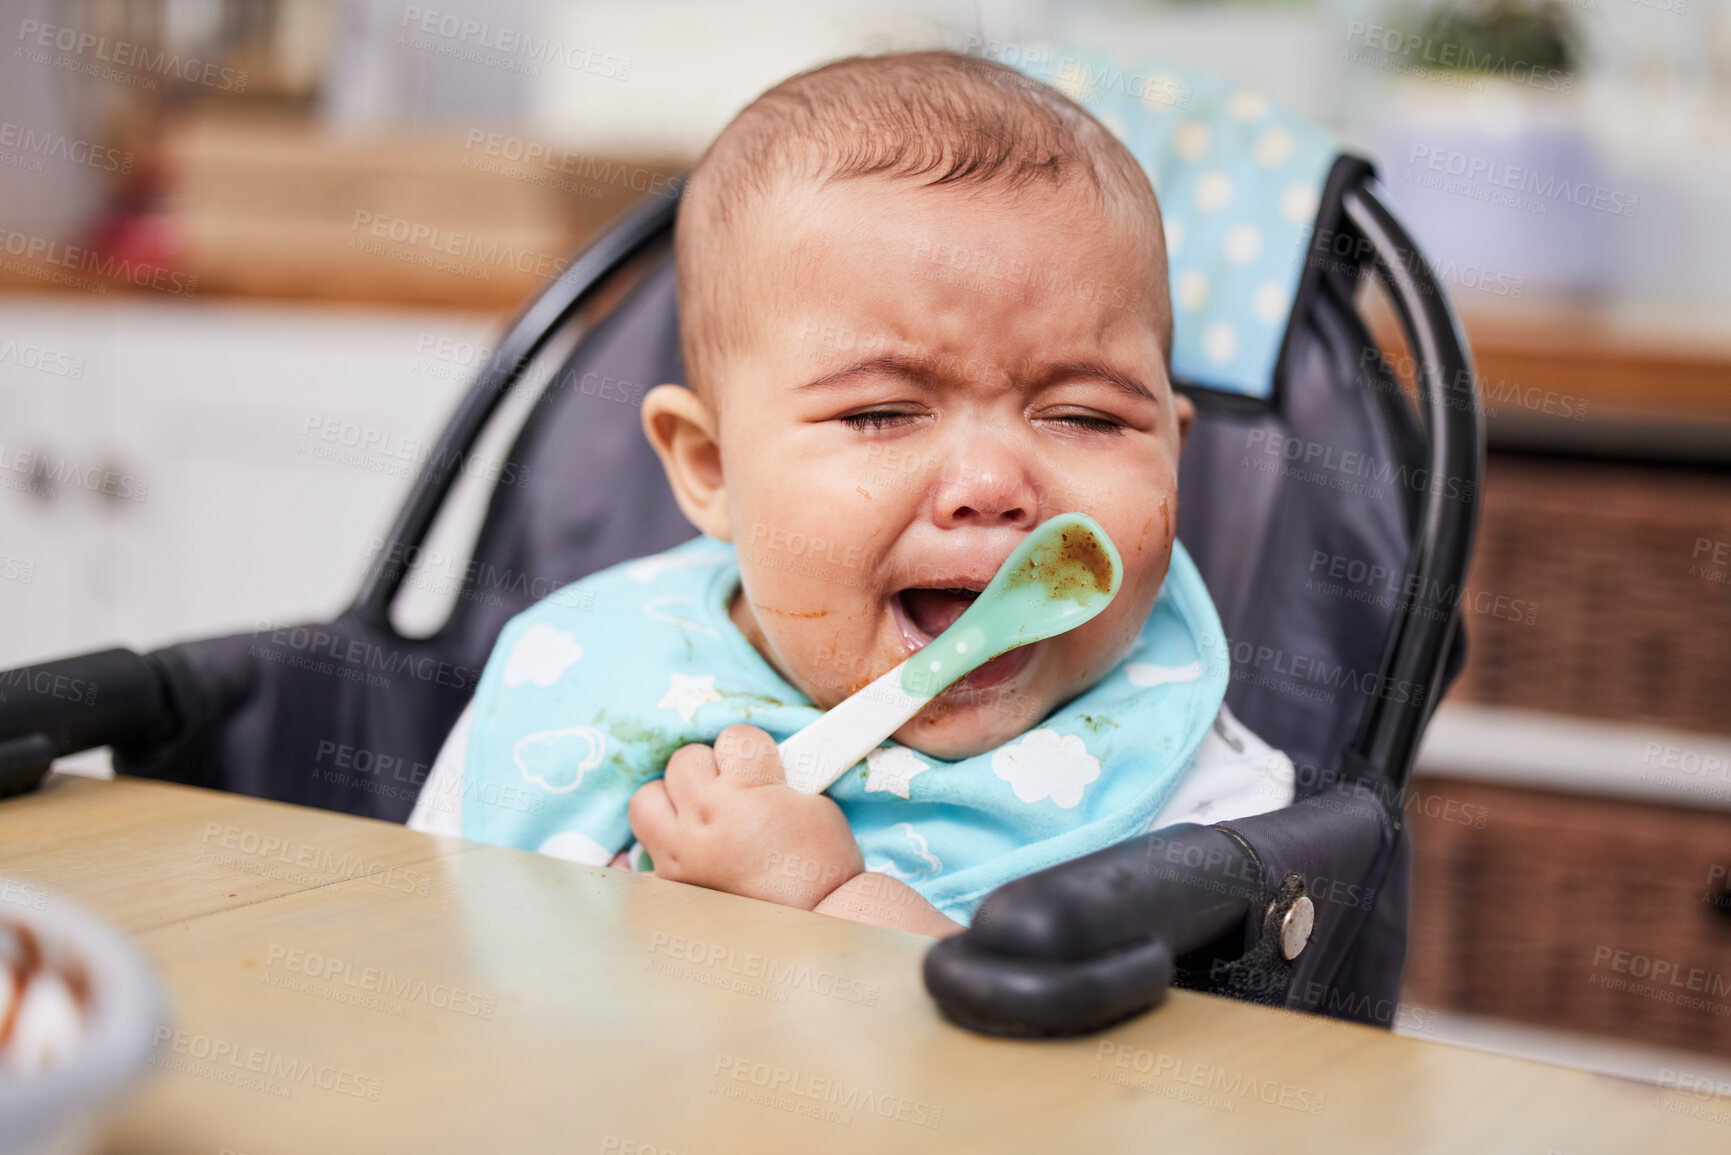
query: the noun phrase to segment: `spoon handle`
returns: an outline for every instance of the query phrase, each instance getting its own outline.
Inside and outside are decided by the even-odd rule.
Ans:
[[[902,685],[903,672],[909,661],[919,658],[917,653],[850,696],[778,746],[788,785],[804,793],[819,794],[906,723],[944,687],[936,686],[932,695],[913,696]]]

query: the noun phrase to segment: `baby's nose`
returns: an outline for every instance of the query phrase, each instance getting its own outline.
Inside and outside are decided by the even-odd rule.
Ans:
[[[941,526],[990,528],[1003,527],[1031,529],[1039,523],[1039,495],[1029,471],[1008,453],[980,452],[945,463],[936,487],[934,521]]]

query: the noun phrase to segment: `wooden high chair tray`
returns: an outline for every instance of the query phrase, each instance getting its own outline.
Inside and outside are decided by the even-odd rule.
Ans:
[[[95,781],[52,775],[40,792],[0,803],[0,872],[77,902],[135,935],[166,987],[173,1019],[140,1086],[118,1115],[107,1151],[365,1152],[1180,1151],[1709,1151],[1731,1146],[1731,1105],[1592,1074],[1456,1048],[1330,1020],[1177,991],[1157,1010],[1092,1039],[1033,1043],[980,1038],[941,1021],[919,980],[925,939],[676,884],[310,809],[143,780]]]

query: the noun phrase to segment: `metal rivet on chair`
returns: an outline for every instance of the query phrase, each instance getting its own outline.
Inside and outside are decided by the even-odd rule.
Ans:
[[[1307,944],[1315,924],[1315,907],[1309,896],[1300,896],[1284,916],[1281,927],[1281,948],[1283,957],[1289,961],[1297,957]]]

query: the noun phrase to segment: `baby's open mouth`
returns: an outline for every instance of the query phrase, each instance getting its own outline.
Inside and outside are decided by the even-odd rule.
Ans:
[[[950,627],[978,597],[986,583],[965,585],[911,587],[900,590],[890,599],[909,654],[924,647]],[[946,693],[968,690],[979,690],[1009,681],[1024,669],[1041,642],[1014,649],[987,662],[952,685]]]
[[[961,587],[933,588],[915,587],[902,590],[897,596],[909,620],[929,641],[947,630],[978,597],[980,591]]]

